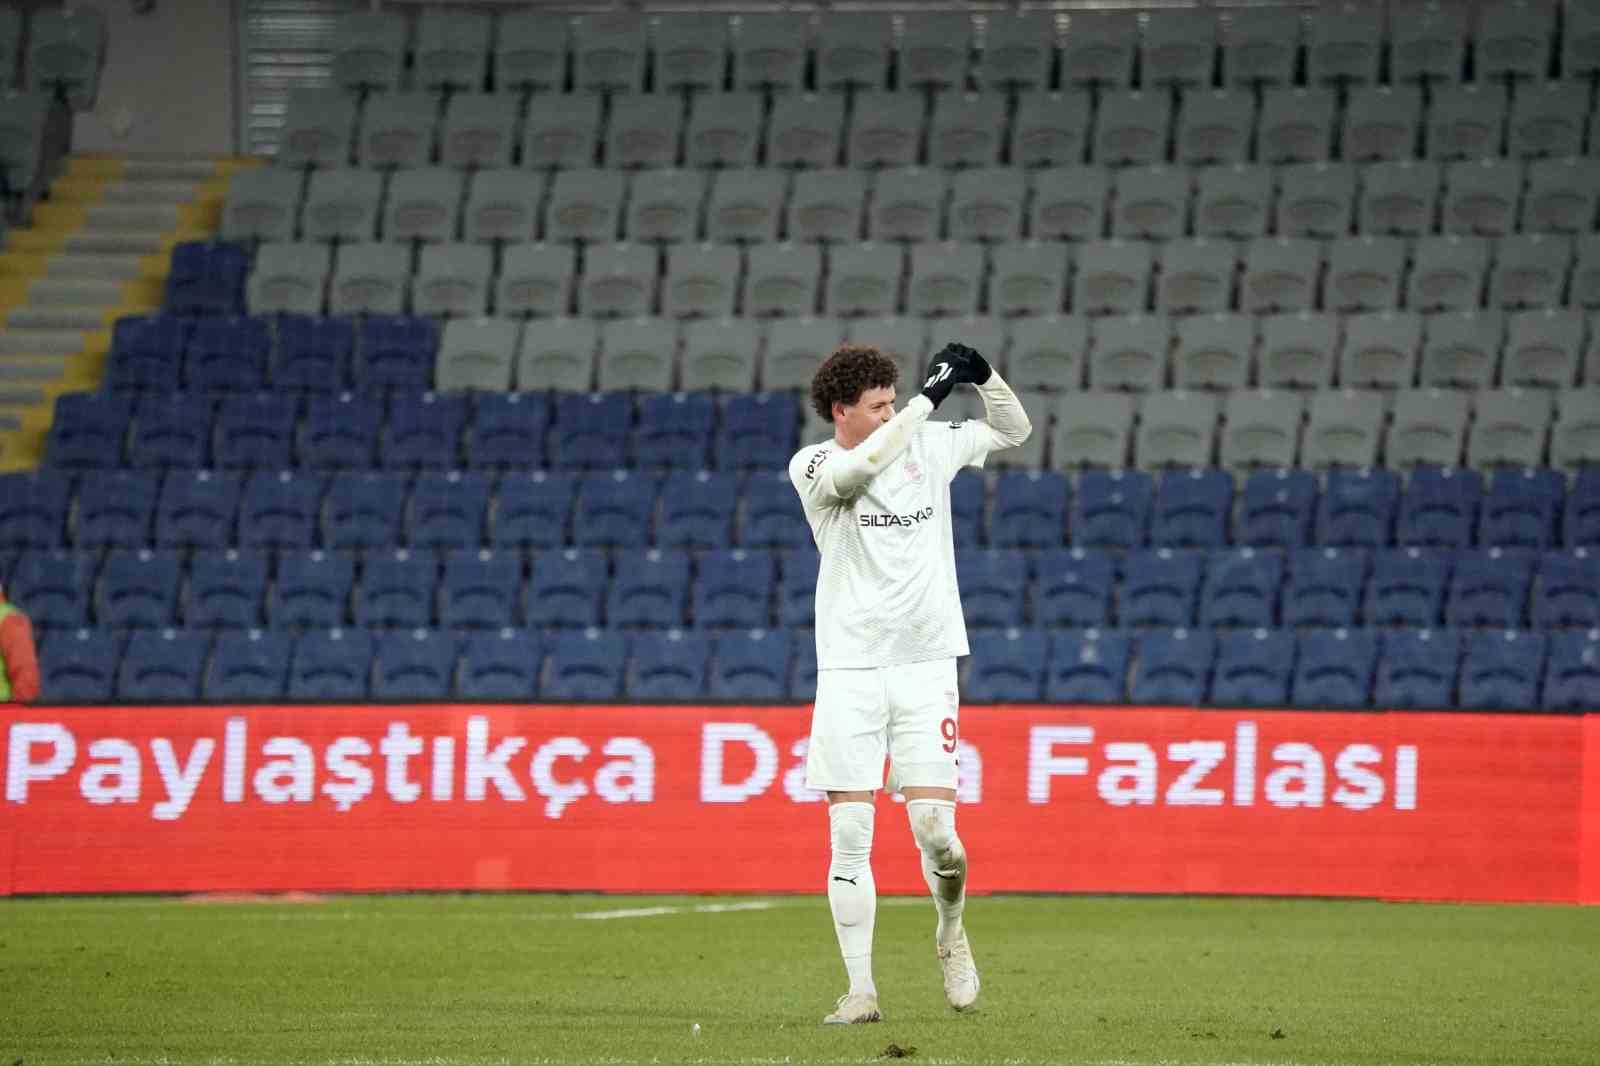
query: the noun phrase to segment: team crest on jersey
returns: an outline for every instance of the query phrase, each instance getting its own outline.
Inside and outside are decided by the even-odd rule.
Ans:
[[[907,476],[910,481],[917,484],[921,484],[924,480],[923,471],[920,465],[915,460],[908,458],[903,465]]]

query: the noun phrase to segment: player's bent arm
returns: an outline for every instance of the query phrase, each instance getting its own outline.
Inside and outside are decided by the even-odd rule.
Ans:
[[[982,397],[986,411],[985,420],[1004,447],[1016,447],[1025,442],[1031,434],[1032,428],[1030,419],[1015,393],[997,372],[992,372],[983,384],[974,386]]]
[[[923,424],[934,409],[931,400],[920,394],[909,400],[903,409],[854,448],[834,452],[822,463],[811,462],[801,469],[797,462],[790,475],[802,494],[834,500],[843,500],[852,497],[907,448],[919,426]]]

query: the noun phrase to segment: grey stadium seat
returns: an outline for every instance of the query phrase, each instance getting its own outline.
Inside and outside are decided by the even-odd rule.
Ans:
[[[928,323],[928,352],[936,352],[947,343],[958,342],[976,349],[995,367],[1005,366],[1010,346],[1008,321],[991,315],[964,315],[932,320]],[[919,374],[924,368],[916,367]]]
[[[1166,313],[1221,312],[1232,307],[1235,270],[1237,266],[1234,245],[1231,241],[1196,238],[1172,241],[1163,245],[1157,270],[1156,308]]]
[[[1349,232],[1354,218],[1357,185],[1355,168],[1349,163],[1288,164],[1277,169],[1278,197],[1274,212],[1274,230],[1279,236],[1329,238],[1344,236]]]
[[[1565,77],[1591,76],[1600,70],[1600,9],[1584,5],[1571,5],[1565,10],[1562,31],[1562,70]]]
[[[1331,89],[1271,87],[1264,91],[1257,131],[1257,162],[1276,164],[1327,161],[1330,157],[1335,99]]]
[[[838,165],[845,124],[844,97],[840,95],[804,93],[783,96],[774,101],[766,136],[765,159],[767,166],[825,168]]]
[[[1146,310],[1152,270],[1152,245],[1144,242],[1112,240],[1087,242],[1078,248],[1076,256],[1076,274],[1073,291],[1072,311],[1082,314],[1130,314]]]
[[[1254,7],[1233,12],[1223,27],[1223,79],[1225,84],[1233,86],[1288,83],[1293,79],[1299,51],[1302,29],[1298,10],[1274,7]]]
[[[976,74],[979,83],[984,86],[1011,89],[1041,86],[1049,83],[1056,47],[1054,23],[1048,12],[1036,10],[991,14],[987,22],[983,50]]]
[[[1586,322],[1582,310],[1546,308],[1539,310],[1513,312],[1509,317],[1500,381],[1504,385],[1561,389],[1573,387],[1577,383],[1579,365],[1584,349]]]
[[[1184,87],[1211,86],[1216,70],[1216,53],[1220,30],[1217,16],[1211,9],[1159,9],[1150,13],[1141,41],[1142,66],[1145,84],[1176,85]]]
[[[1385,42],[1385,19],[1383,11],[1354,7],[1316,9],[1309,13],[1305,41],[1307,81],[1319,84],[1367,84],[1378,80]]]
[[[1194,206],[1193,231],[1197,236],[1241,239],[1261,237],[1267,233],[1273,200],[1273,173],[1269,167],[1242,165],[1207,167],[1197,171],[1197,187]]]
[[[1406,242],[1400,238],[1364,236],[1331,241],[1328,247],[1328,261],[1324,280],[1322,305],[1325,309],[1343,311],[1377,310],[1399,307],[1401,281],[1404,274],[1407,256]]]
[[[1005,141],[1006,100],[1004,95],[947,90],[936,94],[928,135],[928,163],[937,167],[979,167],[998,164]]]
[[[539,242],[511,244],[505,247],[496,284],[495,310],[501,316],[559,317],[570,313],[573,281],[577,273],[577,253],[572,245]]]
[[[870,243],[836,245],[828,256],[828,278],[825,291],[825,305],[829,315],[890,315],[898,308],[900,283],[904,270],[904,253],[899,245]]]
[[[422,87],[435,91],[475,91],[482,88],[487,76],[488,56],[493,25],[488,13],[423,9],[417,20],[413,77]]]
[[[1368,235],[1398,234],[1414,236],[1432,231],[1442,177],[1439,165],[1431,161],[1402,160],[1369,164],[1361,171],[1361,189],[1357,210],[1359,232]]]
[[[1425,8],[1408,11],[1406,17],[1391,20],[1388,30],[1391,50],[1391,80],[1399,82],[1424,81],[1449,84],[1460,79],[1463,69],[1468,31],[1468,12],[1449,6],[1431,5]]]
[[[1589,114],[1589,91],[1587,85],[1573,82],[1545,82],[1518,86],[1514,96],[1507,129],[1508,154],[1513,157],[1572,156],[1581,153],[1586,124]]]
[[[1147,166],[1165,162],[1173,119],[1171,94],[1165,91],[1109,93],[1102,96],[1092,153],[1093,162],[1105,166]]]
[[[613,11],[580,16],[576,22],[573,45],[573,75],[576,86],[581,90],[617,92],[637,92],[642,89],[648,49],[646,20],[642,13],[631,11]]]
[[[19,52],[23,36],[23,16],[20,10],[8,7],[0,10],[0,85],[8,89],[14,84],[21,65]]]
[[[841,342],[844,332],[840,322],[833,318],[805,318],[775,320],[768,329],[762,361],[761,388],[768,391],[794,389],[809,390],[812,377],[822,362]]]
[[[1262,467],[1284,469],[1295,466],[1298,458],[1301,423],[1304,416],[1305,396],[1296,392],[1267,390],[1235,390],[1226,395],[1219,448],[1219,461],[1223,467],[1234,470]]]
[[[1217,397],[1212,393],[1181,390],[1148,394],[1141,398],[1139,426],[1135,440],[1135,463],[1142,469],[1156,469],[1173,466],[1190,467],[1210,466],[1213,462],[1219,405]]]
[[[1369,86],[1351,89],[1343,117],[1341,141],[1342,157],[1349,161],[1395,160],[1415,158],[1421,128],[1423,105],[1421,89],[1414,86]]]
[[[655,56],[654,86],[658,92],[696,89],[721,88],[731,38],[729,18],[722,12],[675,11],[662,13],[655,21],[652,44]]]
[[[681,386],[685,391],[722,390],[735,393],[753,391],[755,387],[757,358],[761,344],[760,324],[748,318],[722,318],[691,321],[683,326],[683,358]]]
[[[655,301],[655,291],[658,279],[658,259],[656,250],[652,246],[630,242],[591,245],[585,250],[583,275],[579,283],[579,305],[584,314],[597,317],[636,317],[651,314]]]
[[[105,13],[91,6],[68,5],[58,8],[35,8],[30,20],[25,88],[34,93],[65,97],[66,107],[76,111],[88,111],[94,109],[107,47],[107,19]]]
[[[521,161],[523,166],[531,168],[585,168],[594,166],[599,138],[602,99],[598,96],[549,94],[535,96],[530,101],[523,128]]]
[[[985,255],[981,244],[952,242],[916,244],[911,249],[909,278],[907,288],[907,309],[911,315],[938,316],[977,314],[984,289]]]
[[[345,88],[391,91],[399,85],[406,58],[407,19],[403,13],[374,11],[340,14],[332,26],[331,72],[334,83]]]
[[[1413,248],[1411,269],[1406,288],[1405,306],[1419,311],[1472,309],[1481,306],[1490,257],[1490,247],[1487,238],[1453,235],[1421,237]]]
[[[1007,316],[1018,315],[1046,315],[1058,313],[1064,307],[1069,266],[1069,248],[1063,242],[1030,240],[997,245],[992,248],[987,305],[991,314]]]
[[[812,244],[783,243],[755,245],[748,250],[743,306],[743,313],[752,316],[801,316],[813,314],[816,307],[822,275],[822,258],[820,246]]]
[[[677,164],[684,117],[684,103],[677,95],[645,95],[629,94],[616,97],[612,102],[605,143],[605,161],[608,168],[651,168],[670,167]]]
[[[667,275],[663,281],[662,304],[663,314],[670,317],[723,317],[733,314],[739,290],[741,254],[736,246],[703,243],[674,245],[667,252]]]
[[[1528,187],[1521,211],[1521,228],[1526,231],[1588,233],[1594,230],[1600,196],[1600,159],[1567,158],[1537,159],[1528,166]]]
[[[372,314],[395,315],[403,313],[410,279],[410,252],[392,245],[377,243],[351,243],[339,247],[329,292],[329,312],[334,315]]]
[[[1137,18],[1133,12],[1109,11],[1084,11],[1076,14],[1072,21],[1071,32],[1063,43],[1061,58],[1062,80],[1064,84],[1112,88],[1126,88],[1132,84],[1139,30]]]
[[[789,240],[852,242],[859,239],[863,224],[867,185],[865,175],[859,171],[837,169],[798,172],[786,211],[785,232]]]
[[[1515,230],[1524,181],[1523,164],[1519,160],[1481,159],[1452,162],[1446,170],[1441,229],[1446,233],[1470,233],[1484,235],[1499,235]]]
[[[364,106],[357,146],[358,155],[362,166],[377,168],[411,168],[427,165],[433,158],[439,114],[439,101],[431,94],[396,92],[372,96]]]
[[[443,168],[422,168],[397,172],[390,178],[384,210],[383,235],[388,241],[450,241],[456,238],[460,220],[465,182],[461,173]]]
[[[856,11],[829,9],[821,19],[816,44],[815,74],[818,88],[829,89],[846,87],[880,89],[887,84],[890,55],[893,47],[894,29],[891,15],[886,12]]]
[[[1563,234],[1512,234],[1501,239],[1498,246],[1489,289],[1489,306],[1504,308],[1558,306],[1562,304],[1568,272],[1573,263],[1573,239]]]
[[[1383,395],[1375,392],[1343,389],[1318,391],[1312,394],[1309,418],[1304,435],[1300,461],[1302,465],[1314,469],[1325,469],[1333,466],[1370,467],[1376,464],[1384,416]]]
[[[1013,166],[1073,166],[1084,162],[1087,151],[1091,98],[1087,92],[1069,91],[1065,92],[1037,92],[1020,94],[1011,127],[1010,158]]]
[[[913,387],[917,377],[927,365],[928,323],[921,318],[891,315],[856,319],[848,322],[845,340],[847,344],[876,346],[899,367],[901,381],[906,382],[908,390]]]
[[[920,10],[915,18],[906,20],[900,41],[899,58],[899,82],[901,86],[914,88],[939,87],[965,83],[972,40],[972,17],[965,11]]]
[[[1015,388],[1075,391],[1082,387],[1087,356],[1090,346],[1088,320],[1080,316],[1048,315],[1017,319],[1011,324],[1009,353],[1004,372],[1009,383]]]
[[[332,265],[332,248],[327,244],[272,242],[261,245],[257,252],[253,269],[247,281],[247,305],[252,315],[284,314],[319,315],[323,312],[325,293]]]
[[[447,243],[426,245],[422,248],[416,272],[411,281],[412,311],[420,315],[465,317],[482,315],[487,313],[492,286],[494,252],[489,246],[477,244]]]
[[[376,172],[346,169],[312,171],[302,210],[301,234],[307,239],[353,241],[372,240],[376,233],[378,209],[382,193],[382,176]]]
[[[1109,172],[1100,167],[1064,166],[1035,170],[1030,173],[1031,200],[1028,219],[1028,234],[1037,239],[1097,240],[1105,234],[1111,183]]]
[[[808,14],[804,12],[762,12],[742,14],[733,52],[733,80],[737,87],[748,90],[774,89],[792,91],[802,88],[811,41]]]
[[[538,233],[541,207],[545,186],[543,174],[518,169],[492,169],[480,171],[472,176],[466,202],[462,228],[465,239],[478,242],[513,242],[534,240]]]
[[[874,177],[868,224],[868,239],[878,241],[932,241],[942,237],[944,205],[949,190],[944,171],[934,168],[910,167],[881,170]]]
[[[952,239],[972,241],[1007,241],[1020,237],[1026,216],[1027,174],[1018,167],[996,167],[964,170],[956,174],[951,184],[951,199],[948,214],[948,231]]]
[[[1152,166],[1122,170],[1116,175],[1112,228],[1113,235],[1128,238],[1136,237],[1155,240],[1175,239],[1185,234],[1192,179],[1191,172],[1187,167]]]
[[[474,93],[458,93],[450,97],[440,131],[439,155],[442,165],[464,170],[510,166],[518,142],[518,123],[520,103],[515,96]]]
[[[1419,381],[1424,386],[1488,388],[1494,380],[1505,332],[1504,315],[1498,311],[1440,312],[1427,317]]]
[[[442,391],[467,390],[507,392],[511,387],[521,324],[510,320],[489,318],[452,320],[444,325],[435,367],[435,389]]]
[[[294,237],[300,209],[303,175],[297,171],[269,168],[258,168],[239,171],[230,180],[222,215],[221,234],[225,240],[287,241]]]
[[[583,169],[558,171],[552,180],[543,231],[548,241],[607,241],[615,239],[620,220],[625,177],[617,171]]]
[[[685,159],[689,166],[709,167],[713,166],[734,167],[756,165],[765,105],[761,93],[704,93],[694,98],[685,134]]]
[[[1092,340],[1088,361],[1090,387],[1097,390],[1120,389],[1139,391],[1154,391],[1166,387],[1171,343],[1171,324],[1165,315],[1104,316],[1093,323]]]
[[[1183,316],[1176,320],[1176,345],[1174,355],[1174,384],[1181,389],[1242,389],[1248,384],[1252,368],[1255,342],[1255,319],[1252,315],[1227,313]]]
[[[548,89],[562,86],[566,77],[567,56],[571,46],[571,24],[568,15],[534,10],[516,10],[502,13],[497,21],[492,43],[496,86],[500,91]]]
[[[1296,388],[1325,389],[1333,383],[1339,332],[1339,315],[1299,310],[1294,313],[1262,316],[1259,320],[1258,382],[1261,387],[1273,389]]]
[[[1577,237],[1577,254],[1570,285],[1569,304],[1589,308],[1600,307],[1600,234],[1587,233]]]
[[[355,98],[337,88],[297,88],[289,91],[276,160],[278,166],[293,168],[322,167],[341,167],[350,165],[355,135],[357,107]]]
[[[521,391],[540,391],[589,392],[594,386],[599,340],[599,324],[593,320],[574,318],[556,318],[531,321],[525,326],[517,354],[516,386]]]
[[[1589,388],[1563,392],[1558,395],[1558,415],[1551,434],[1550,463],[1556,467],[1569,468],[1600,463],[1600,389]]]
[[[1253,239],[1246,247],[1239,305],[1243,311],[1259,312],[1310,310],[1316,303],[1323,251],[1317,241],[1307,239],[1278,237]]]
[[[1482,390],[1474,393],[1474,417],[1467,444],[1467,465],[1477,468],[1500,466],[1534,467],[1543,465],[1545,450],[1554,414],[1554,394],[1547,389]]]
[[[671,391],[673,383],[677,333],[671,320],[651,317],[640,317],[604,322],[601,327],[601,349],[598,367],[598,386],[601,391],[637,390],[662,392]]]
[[[1435,160],[1454,160],[1499,156],[1501,152],[1509,105],[1506,87],[1494,84],[1445,84],[1432,90],[1426,136],[1426,157]]]
[[[1408,389],[1416,383],[1424,332],[1424,316],[1414,311],[1384,311],[1346,316],[1344,320],[1344,336],[1339,355],[1338,381],[1343,387],[1367,389]]]
[[[713,178],[705,225],[707,239],[724,242],[769,242],[777,240],[782,219],[788,179],[783,172],[771,169],[737,169],[717,171]]]
[[[853,167],[912,166],[917,164],[922,131],[923,99],[919,94],[869,91],[857,95],[847,142],[849,164]]]
[[[678,242],[695,240],[699,233],[702,208],[706,198],[707,173],[696,169],[671,169],[634,174],[631,179],[626,221],[627,239],[638,241]]]
[[[1582,384],[1589,386],[1600,385],[1600,314],[1591,313],[1589,319],[1589,341],[1584,355],[1582,375]]]
[[[1243,164],[1249,160],[1255,125],[1255,103],[1251,94],[1242,90],[1191,90],[1184,94],[1178,118],[1175,155],[1178,162],[1190,165],[1226,165]]]
[[[1119,469],[1127,467],[1134,420],[1134,398],[1127,394],[1103,392],[1063,393],[1055,400],[1055,424],[1049,435],[1051,468],[1065,470],[1089,467]],[[1043,437],[1047,428],[1035,421],[1033,436]]]
[[[1455,466],[1461,463],[1470,404],[1467,393],[1459,390],[1435,389],[1408,390],[1397,392],[1385,447],[1385,464],[1392,467],[1406,467],[1422,464],[1442,466]]]

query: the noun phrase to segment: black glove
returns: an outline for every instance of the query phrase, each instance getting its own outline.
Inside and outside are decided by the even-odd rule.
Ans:
[[[989,379],[992,369],[982,355],[972,348],[958,344],[947,344],[935,357],[929,367],[922,394],[928,397],[935,408],[945,399],[956,384],[961,383],[982,384]]]

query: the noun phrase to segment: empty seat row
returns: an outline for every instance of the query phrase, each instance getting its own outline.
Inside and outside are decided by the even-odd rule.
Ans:
[[[376,633],[358,628],[337,628],[292,634],[254,630],[217,633],[171,629],[125,633],[85,629],[51,634],[40,649],[43,695],[50,701],[137,703],[452,699],[506,701],[587,702],[627,698],[634,701],[667,702],[676,700],[766,702],[810,700],[815,689],[815,654],[810,635],[756,631],[710,636],[698,633],[633,633],[599,630],[553,633],[511,628],[468,635],[425,629]]]
[[[0,9],[0,98],[17,86],[46,97],[60,97],[74,110],[89,110],[94,104],[106,43],[106,21],[104,13],[92,7],[37,7],[25,21],[23,11],[12,5]],[[8,110],[14,101],[6,99],[0,113]]]
[[[495,168],[469,176],[436,167],[382,174],[350,169],[319,170],[308,179],[293,170],[255,169],[234,175],[224,208],[223,236],[235,240],[350,242],[517,242],[608,242],[620,237],[649,242],[813,242],[1058,239],[1288,238],[1338,239],[1353,234],[1372,236],[1503,236],[1513,232],[1593,233],[1596,222],[1600,159],[1555,158],[1532,163],[1478,158],[1456,162],[1134,167],[1057,166],[1034,170],[992,166],[955,173],[915,166],[877,171],[740,169],[712,172],[670,169],[630,175],[620,170],[573,169],[553,175]]]
[[[1075,11],[1064,27],[1049,10],[971,12],[922,9],[907,13],[835,10],[746,13],[609,11],[581,15],[511,10],[494,19],[487,13],[428,7],[413,22],[399,11],[347,13],[335,24],[331,51],[334,83],[361,92],[411,87],[438,92],[485,89],[629,92],[756,88],[780,90],[901,87],[1185,86],[1291,84],[1454,82],[1470,74],[1483,81],[1542,78],[1557,70],[1569,77],[1584,77],[1600,69],[1600,21],[1584,4],[1567,5],[1557,48],[1556,4],[1503,0],[1474,9],[1449,6],[1389,14],[1382,8],[1301,9],[1279,5],[1224,10],[1165,8],[1150,11]]]

